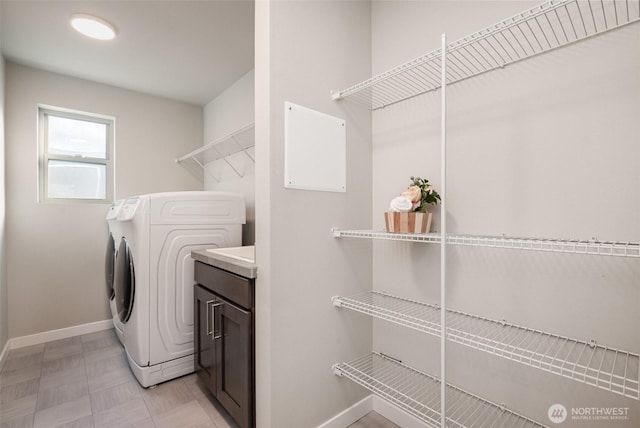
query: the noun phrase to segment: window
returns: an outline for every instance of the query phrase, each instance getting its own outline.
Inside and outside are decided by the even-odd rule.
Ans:
[[[39,107],[39,116],[40,147],[39,156],[39,197],[41,202],[55,201],[111,202],[113,194],[113,181],[114,118],[47,107]]]

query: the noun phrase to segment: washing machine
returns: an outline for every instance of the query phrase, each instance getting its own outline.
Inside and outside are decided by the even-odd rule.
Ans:
[[[123,339],[122,324],[117,315],[114,287],[114,278],[117,249],[122,236],[120,224],[117,217],[121,210],[125,200],[118,200],[111,205],[107,213],[106,218],[108,226],[109,234],[107,242],[107,248],[105,256],[105,279],[111,314],[116,334],[121,343],[123,343]]]
[[[115,277],[115,295],[117,316],[122,323],[124,345],[132,372],[144,388],[194,372],[194,331],[193,310],[194,262],[190,255],[192,250],[238,246],[242,245],[242,226],[246,220],[245,202],[241,195],[225,192],[194,191],[161,193],[138,196],[126,200],[118,217],[122,235],[118,247]]]

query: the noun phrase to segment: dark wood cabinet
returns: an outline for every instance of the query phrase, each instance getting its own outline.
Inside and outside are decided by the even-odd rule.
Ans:
[[[194,310],[195,340],[195,370],[210,390],[215,390],[215,357],[214,342],[211,333],[211,305],[216,299],[215,294],[200,286],[196,285],[194,290],[195,306]]]
[[[254,345],[253,332],[254,328],[253,297],[254,281],[200,262],[196,262],[196,284],[194,290],[195,362],[195,370],[215,397],[242,428],[249,428],[255,426],[254,394]]]

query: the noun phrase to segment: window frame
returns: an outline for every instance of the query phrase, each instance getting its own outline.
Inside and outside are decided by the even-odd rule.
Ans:
[[[38,111],[38,203],[94,203],[101,204],[112,203],[114,199],[115,177],[114,171],[115,137],[115,118],[110,116],[39,104]],[[106,125],[107,129],[106,137],[105,158],[99,158],[49,153],[48,130],[48,116],[99,123]],[[50,160],[56,160],[81,164],[96,164],[105,165],[105,199],[72,198],[53,198],[48,196],[48,164]]]

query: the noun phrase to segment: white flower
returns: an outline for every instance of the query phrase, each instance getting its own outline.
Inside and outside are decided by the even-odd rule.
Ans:
[[[389,212],[409,212],[413,209],[413,205],[410,199],[403,196],[399,196],[390,201]]]
[[[421,198],[421,191],[419,187],[414,185],[415,186],[410,186],[407,190],[402,193],[401,196],[403,196],[409,199],[413,204],[420,202]]]

